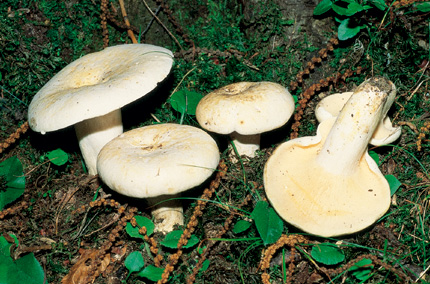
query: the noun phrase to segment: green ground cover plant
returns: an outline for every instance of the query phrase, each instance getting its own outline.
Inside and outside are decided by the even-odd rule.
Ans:
[[[83,283],[238,283],[262,283],[266,272],[271,283],[428,283],[429,256],[430,144],[430,89],[430,42],[429,1],[386,1],[324,0],[311,8],[308,27],[298,17],[292,16],[281,1],[160,1],[147,1],[166,27],[167,31],[154,21],[147,31],[137,37],[140,41],[169,48],[175,53],[175,61],[169,78],[160,85],[150,100],[141,100],[123,112],[125,130],[158,123],[177,123],[199,126],[195,118],[195,108],[201,98],[215,89],[238,81],[274,81],[289,88],[299,108],[305,92],[312,84],[321,84],[322,79],[349,71],[356,72],[344,80],[340,79],[316,92],[306,103],[298,131],[299,136],[315,135],[317,124],[314,114],[315,105],[327,94],[349,91],[369,77],[381,75],[389,78],[398,88],[396,100],[389,113],[394,124],[402,127],[402,137],[392,144],[369,148],[370,153],[389,182],[392,198],[390,209],[376,224],[359,233],[333,238],[323,238],[306,234],[282,220],[266,199],[263,184],[264,165],[277,145],[289,139],[294,118],[284,127],[263,135],[261,149],[251,161],[241,157],[236,163],[228,158],[229,137],[215,135],[227,168],[215,187],[210,181],[183,196],[186,224],[167,235],[155,232],[144,201],[126,198],[110,190],[95,177],[87,175],[72,128],[42,136],[29,130],[14,143],[2,143],[27,120],[26,113],[31,99],[42,86],[67,64],[83,55],[103,49],[102,4],[108,4],[107,31],[110,45],[131,43],[121,12],[120,1],[81,1],[7,0],[0,3],[0,147],[0,251],[1,255],[0,283],[19,283],[10,275],[25,271],[34,283],[70,283],[71,276]],[[332,51],[320,52],[331,38],[341,39]],[[148,18],[149,12],[132,0],[126,2]],[[130,24],[141,31],[149,24],[136,20]],[[299,80],[303,80],[294,90],[289,84]],[[204,188],[213,189],[212,195],[202,194]],[[170,264],[171,272],[165,275],[165,268]],[[187,222],[192,223],[192,233],[187,226]]]

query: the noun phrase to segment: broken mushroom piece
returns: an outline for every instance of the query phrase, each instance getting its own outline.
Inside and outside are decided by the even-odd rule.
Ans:
[[[153,206],[152,212],[156,225],[156,231],[167,232],[172,231],[175,224],[183,225],[183,212],[180,200],[169,200],[179,197],[181,192],[188,190],[201,184],[211,175],[218,165],[220,157],[218,148],[216,143],[210,135],[198,128],[190,126],[174,124],[158,124],[131,130],[122,134],[105,145],[100,152],[97,161],[97,168],[100,178],[113,190],[124,195],[137,198],[146,198],[150,206]]]
[[[239,155],[245,155],[252,158],[260,147],[260,134],[283,126],[290,118],[294,110],[294,99],[286,88],[276,83],[268,82],[240,82],[225,86],[210,93],[203,97],[199,103],[196,110],[196,117],[201,127],[209,131],[221,134],[230,134]]]
[[[315,112],[316,117],[319,122],[321,122],[329,118],[337,116],[345,104],[354,92],[344,92],[330,95],[324,98],[320,101],[316,107]],[[373,134],[372,138],[369,143],[373,145],[378,146],[392,143],[400,137],[401,133],[401,127],[393,127],[390,119],[388,115],[384,115],[384,117],[381,121]]]
[[[146,44],[126,44],[106,48],[102,51],[86,55],[68,65],[47,82],[34,97],[29,107],[29,124],[32,129],[43,134],[74,125],[83,157],[88,168],[89,174],[96,174],[96,159],[101,148],[109,141],[123,132],[120,108],[142,97],[151,91],[169,74],[173,61],[173,54],[165,48]]]
[[[284,220],[306,232],[325,237],[344,235],[357,232],[369,226],[381,217],[388,210],[390,203],[390,189],[388,183],[367,151],[368,144],[376,128],[395,99],[395,87],[393,83],[381,77],[376,77],[366,81],[357,88],[340,112],[338,116],[324,120],[318,127],[316,136],[293,139],[282,144],[275,150],[265,166],[264,173],[264,183],[267,196],[274,208]]]

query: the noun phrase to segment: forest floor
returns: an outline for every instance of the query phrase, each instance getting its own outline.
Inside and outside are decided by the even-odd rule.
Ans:
[[[352,283],[430,283],[427,271],[430,266],[430,223],[428,211],[430,195],[430,50],[430,10],[428,2],[396,1],[386,4],[382,1],[341,1],[345,7],[327,6],[321,15],[309,18],[307,25],[316,29],[296,27],[295,19],[285,16],[277,1],[246,3],[242,1],[190,1],[186,5],[178,1],[152,1],[164,28],[156,22],[126,29],[117,1],[80,1],[7,1],[0,2],[0,233],[0,278],[2,283],[103,283],[144,283],[162,281],[169,283]],[[272,81],[287,87],[296,100],[296,114],[285,126],[262,135],[262,145],[255,158],[232,162],[228,155],[229,137],[212,133],[220,149],[224,167],[203,184],[182,195],[186,224],[172,234],[152,233],[151,217],[145,201],[122,196],[111,190],[96,176],[88,175],[72,127],[42,135],[29,129],[26,123],[28,107],[33,97],[44,84],[66,65],[86,54],[102,50],[104,45],[131,43],[130,33],[134,33],[138,41],[162,46],[174,51],[175,57],[171,73],[148,99],[142,99],[122,108],[125,131],[143,126],[162,123],[180,123],[199,127],[192,109],[184,98],[194,102],[213,90],[240,81]],[[375,76],[383,76],[391,80],[397,88],[396,100],[388,113],[395,127],[401,127],[401,137],[389,145],[369,146],[370,153],[391,186],[391,207],[376,223],[362,231],[350,235],[326,238],[306,233],[281,220],[267,200],[263,180],[264,167],[276,147],[294,136],[315,136],[318,125],[314,112],[316,104],[329,94],[351,91],[365,80]],[[189,239],[188,244],[178,250],[178,244]],[[363,204],[363,215],[369,209]],[[137,228],[146,226],[146,233]]]

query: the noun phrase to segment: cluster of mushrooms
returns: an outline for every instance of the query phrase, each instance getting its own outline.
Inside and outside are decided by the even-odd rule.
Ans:
[[[84,56],[68,65],[51,79],[34,97],[29,108],[29,125],[35,131],[45,133],[74,125],[82,154],[90,174],[99,176],[108,187],[124,195],[136,198],[145,198],[152,209],[157,231],[170,232],[176,224],[183,225],[183,210],[179,197],[181,193],[201,184],[212,175],[220,160],[219,150],[216,142],[208,133],[197,127],[170,123],[151,125],[123,132],[120,108],[151,92],[170,72],[173,62],[173,54],[165,48],[147,44],[126,44],[106,48],[102,51]],[[293,139],[279,145],[268,160],[264,170],[264,185],[268,199],[281,217],[291,224],[310,234],[329,237],[355,233],[371,225],[388,210],[390,203],[390,191],[388,183],[367,151],[368,144],[379,145],[390,143],[400,137],[400,128],[393,127],[387,113],[394,100],[396,91],[393,83],[383,77],[375,77],[364,82],[355,91],[328,96],[319,103],[315,111],[319,124],[316,136]],[[210,132],[230,135],[238,154],[253,158],[260,145],[260,134],[280,127],[287,123],[294,111],[294,100],[286,88],[278,84],[269,82],[240,82],[223,87],[208,94],[199,103],[196,110],[196,117],[201,127]]]

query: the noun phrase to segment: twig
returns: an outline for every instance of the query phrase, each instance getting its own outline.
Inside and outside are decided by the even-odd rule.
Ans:
[[[152,25],[153,21],[154,23],[155,17],[152,17],[144,31],[143,30],[140,34],[140,37],[144,36],[149,30]],[[161,5],[159,6],[158,7],[155,12],[155,15],[159,15],[158,14],[161,10]]]
[[[119,0],[121,10],[124,21],[127,27],[127,32],[129,36],[134,44],[138,43],[130,26],[131,26],[128,18],[126,10],[124,5],[124,1],[123,0]]]
[[[175,37],[162,22],[157,16],[150,8],[146,2],[145,0],[142,0],[143,3],[147,9],[150,13],[157,21],[166,31],[173,39],[177,44],[180,48],[182,51],[183,49],[183,48],[179,42]]]
[[[198,67],[195,67],[193,68],[186,73],[182,78],[181,81],[180,81],[172,92],[170,96],[172,96],[177,90],[185,78],[193,71]]]
[[[55,233],[57,236],[58,232],[58,222],[60,214],[60,213],[71,198],[80,188],[78,186],[72,193],[68,195],[66,194],[60,203],[57,208],[55,220]]]

